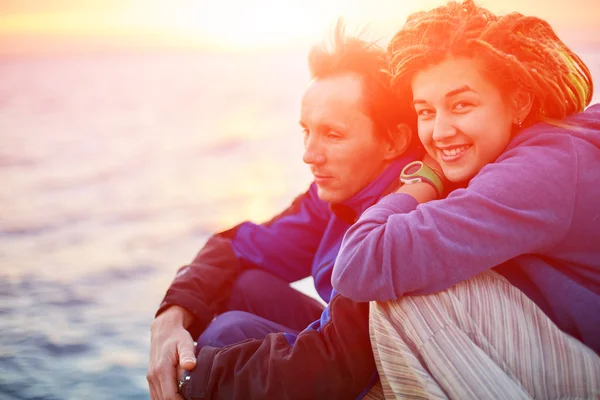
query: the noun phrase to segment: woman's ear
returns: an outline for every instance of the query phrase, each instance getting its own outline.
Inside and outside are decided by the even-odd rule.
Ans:
[[[391,160],[396,158],[402,155],[408,148],[411,142],[413,134],[412,129],[406,124],[402,123],[398,124],[394,130],[389,132],[387,139],[388,145],[384,159],[387,160]]]
[[[524,121],[530,113],[533,103],[534,98],[533,94],[520,88],[513,93],[511,101],[511,105],[513,110],[513,124],[518,125]]]

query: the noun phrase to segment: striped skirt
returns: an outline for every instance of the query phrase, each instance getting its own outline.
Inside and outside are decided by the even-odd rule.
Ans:
[[[372,302],[370,308],[370,331],[374,354],[382,386],[375,387],[366,398],[406,399],[600,399],[600,356],[571,336],[559,330],[534,303],[500,275],[491,270],[442,292],[424,296],[409,296],[387,302]]]

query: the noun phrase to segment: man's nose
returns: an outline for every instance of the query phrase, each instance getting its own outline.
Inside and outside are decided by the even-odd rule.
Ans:
[[[305,142],[305,149],[303,157],[303,161],[307,164],[321,165],[325,163],[325,156],[323,150],[320,145],[318,138],[314,135],[309,135]]]

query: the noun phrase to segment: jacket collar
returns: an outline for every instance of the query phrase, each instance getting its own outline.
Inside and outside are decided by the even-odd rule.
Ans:
[[[417,159],[413,151],[394,160],[379,176],[360,191],[350,198],[340,203],[330,204],[331,211],[340,219],[352,225],[366,209],[377,202],[382,197],[396,190],[399,186],[399,178],[402,168],[408,163]]]

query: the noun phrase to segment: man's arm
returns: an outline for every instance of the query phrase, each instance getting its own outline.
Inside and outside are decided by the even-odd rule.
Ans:
[[[241,262],[233,250],[232,241],[236,228],[230,230],[211,237],[197,255],[192,263],[179,269],[174,280],[168,290],[156,314],[156,318],[173,306],[177,306],[187,311],[185,315],[185,328],[196,338],[212,320],[215,315],[223,311],[229,298],[231,287],[238,275],[241,268]]]
[[[298,197],[290,207],[267,223],[261,225],[246,223],[211,237],[195,258],[192,263],[181,268],[161,304],[151,328],[150,360],[147,376],[152,400],[177,398],[176,376],[178,367],[193,368],[195,363],[193,342],[212,320],[215,315],[225,310],[229,301],[232,285],[243,268],[261,268],[289,281],[297,280],[309,274],[313,258],[329,218],[329,212],[326,204],[319,200],[314,185],[303,195]]]
[[[281,333],[268,334],[264,340],[249,340],[223,348],[203,347],[198,354],[196,368],[190,372],[191,378],[182,395],[188,399],[355,399],[367,386],[376,370],[369,338],[368,317],[368,303],[356,303],[336,293],[321,319],[296,337]]]
[[[318,199],[314,183],[306,193],[296,198],[290,207],[266,223],[258,224],[247,222],[211,237],[192,263],[181,268],[177,274],[157,312],[157,316],[174,304],[180,306],[192,313],[193,322],[188,329],[196,338],[212,320],[214,316],[225,311],[230,298],[231,289],[240,272],[248,268],[259,268],[271,273],[288,282],[292,282],[309,275],[314,256],[331,215],[326,203]]]

